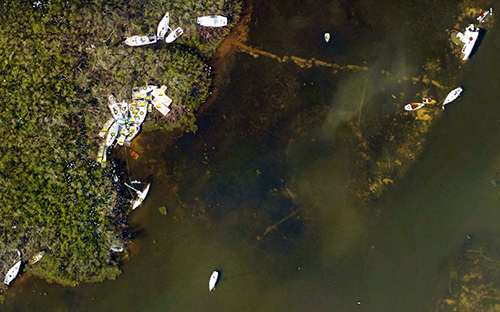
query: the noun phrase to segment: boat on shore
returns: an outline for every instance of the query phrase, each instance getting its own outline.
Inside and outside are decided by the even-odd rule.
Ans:
[[[410,111],[418,110],[419,109],[425,106],[425,103],[413,103],[405,105],[405,110]]]
[[[330,38],[330,32],[329,34],[328,32],[324,34],[324,38],[327,43],[329,42]]]
[[[205,16],[201,17],[197,17],[197,23],[202,26],[209,27],[220,27],[227,26],[227,21],[228,21],[227,17],[221,16]]]
[[[4,284],[9,285],[17,276],[19,272],[21,264],[21,260],[19,260],[14,266],[10,268],[6,275],[4,280]]]
[[[459,87],[450,92],[445,99],[442,105],[442,108],[445,109],[445,105],[446,105],[452,102],[458,98],[461,94],[463,90],[463,88]]]
[[[485,20],[488,16],[493,14],[493,11],[491,7],[490,10],[483,13],[478,17],[477,16],[477,20],[481,23],[484,23]]]
[[[147,196],[149,192],[151,183],[148,183],[146,187],[143,191],[140,191],[125,183],[125,185],[136,192],[137,197],[132,203],[132,210],[134,210],[140,205],[141,205]]]
[[[166,37],[165,42],[167,43],[171,43],[181,36],[183,33],[183,31],[181,27],[179,27],[174,30],[170,32],[170,34]]]
[[[108,130],[108,133],[106,137],[106,145],[105,143],[106,148],[111,146],[114,142],[118,136],[118,133],[120,126],[118,122],[114,122]]]
[[[139,46],[151,44],[158,42],[156,36],[136,36],[138,35],[127,38],[124,42],[124,43],[130,46]]]
[[[211,276],[209,280],[209,291],[210,291],[214,290],[217,283],[219,277],[219,273],[218,271],[214,271]]]
[[[169,12],[167,12],[162,19],[158,25],[157,30],[157,40],[163,40],[165,36],[168,31],[169,27]]]
[[[34,264],[41,260],[45,252],[43,251],[42,251],[38,253],[29,260],[29,264]]]

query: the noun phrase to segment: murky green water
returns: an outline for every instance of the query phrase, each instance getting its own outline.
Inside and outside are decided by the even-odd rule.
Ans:
[[[446,267],[468,235],[481,232],[498,233],[500,191],[489,183],[500,166],[499,145],[500,106],[496,103],[500,89],[497,34],[498,27],[488,33],[478,52],[465,67],[463,97],[447,109],[430,133],[424,154],[401,183],[393,187],[382,201],[370,207],[361,207],[350,197],[347,183],[350,174],[348,154],[344,143],[334,135],[342,121],[355,117],[366,123],[376,110],[387,114],[397,108],[381,104],[381,99],[410,92],[411,85],[397,82],[397,77],[419,75],[425,58],[446,55],[446,35],[432,35],[452,26],[455,2],[434,4],[426,2],[360,1],[344,4],[334,2],[266,1],[254,0],[248,45],[279,56],[294,56],[306,59],[314,58],[330,63],[364,65],[371,69],[366,72],[346,71],[335,74],[328,68],[302,68],[291,62],[281,63],[274,59],[237,53],[226,72],[215,72],[224,78],[215,100],[200,119],[198,132],[173,139],[163,133],[142,134],[135,140],[140,160],[129,160],[133,179],[150,178],[154,183],[146,203],[130,215],[131,227],[137,235],[131,247],[131,258],[123,263],[123,274],[115,281],[69,288],[46,284],[32,277],[23,276],[12,284],[3,311],[247,311],[434,311],[437,299],[445,296],[448,281]],[[213,270],[221,270],[221,279],[215,292],[208,292],[208,280]],[[333,35],[328,45],[322,40],[325,30]],[[163,216],[157,209],[166,205],[169,215]],[[392,72],[391,77],[379,75],[381,69]]]

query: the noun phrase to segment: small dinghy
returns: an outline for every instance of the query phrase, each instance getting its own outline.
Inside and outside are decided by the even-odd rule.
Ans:
[[[37,253],[34,257],[29,260],[29,264],[34,264],[41,260],[44,254],[44,251],[40,251],[42,252]]]
[[[178,27],[178,28],[172,31],[171,32],[167,37],[165,40],[166,43],[172,43],[174,41],[183,34],[183,31],[181,27]]]
[[[167,12],[158,25],[157,32],[157,40],[163,40],[169,28],[169,13]]]
[[[11,267],[7,273],[5,278],[4,281],[5,284],[8,285],[16,278],[19,272],[21,264],[21,261],[19,261],[12,267]]]
[[[197,17],[197,23],[202,26],[211,27],[222,27],[227,25],[227,17],[221,16],[205,16],[201,17]]]
[[[405,110],[410,111],[418,110],[419,109],[425,106],[425,103],[413,103],[405,105]]]
[[[143,191],[140,191],[125,183],[125,185],[136,192],[137,196],[137,197],[132,203],[132,208],[133,210],[137,208],[144,200],[147,196],[150,188],[151,183],[148,183],[146,187]],[[131,183],[137,182],[136,183],[141,183],[143,182],[138,182],[135,181]]]
[[[490,15],[492,15],[493,11],[491,7],[490,10],[483,13],[478,17],[477,16],[477,20],[481,23],[484,23],[485,19]]]
[[[330,32],[329,34],[328,32],[324,34],[324,38],[327,43],[329,42],[330,38]]]
[[[126,44],[130,46],[139,46],[151,44],[158,42],[156,36],[152,35],[154,36],[133,36],[128,38],[123,42]]]
[[[445,99],[442,105],[442,108],[445,109],[445,105],[446,105],[452,102],[458,98],[461,94],[463,90],[461,87],[458,87],[450,92]]]
[[[218,271],[214,271],[211,276],[209,282],[209,291],[210,291],[214,290],[218,280],[219,274],[219,272]]]

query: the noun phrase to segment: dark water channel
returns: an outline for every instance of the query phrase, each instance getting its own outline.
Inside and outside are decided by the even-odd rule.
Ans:
[[[130,247],[131,258],[123,263],[123,273],[117,280],[71,288],[50,285],[25,275],[12,284],[2,311],[226,311],[434,311],[438,299],[445,296],[448,282],[446,267],[468,235],[474,237],[475,233],[498,233],[500,190],[492,186],[491,181],[500,166],[499,145],[500,107],[497,103],[500,91],[498,27],[488,32],[478,52],[466,65],[459,81],[466,89],[462,98],[447,109],[430,133],[423,156],[416,162],[404,180],[392,187],[381,202],[362,207],[351,197],[347,184],[350,175],[348,155],[344,143],[335,136],[338,125],[357,116],[360,122],[367,122],[379,111],[388,114],[398,108],[381,105],[377,99],[408,92],[409,86],[392,77],[418,76],[427,57],[446,57],[448,44],[443,30],[454,24],[453,15],[457,2],[398,1],[253,1],[247,3],[252,9],[248,45],[276,55],[318,59],[328,63],[368,66],[369,71],[342,71],[336,74],[328,67],[302,68],[293,63],[262,56],[257,58],[242,52],[236,53],[224,71],[214,71],[221,79],[216,98],[200,117],[197,132],[178,138],[159,132],[141,134],[133,146],[141,158],[129,162],[133,179],[151,178],[154,183],[145,204],[130,215],[130,224],[137,236]],[[221,279],[214,293],[208,292],[208,280],[213,270],[221,270]],[[322,39],[325,30],[333,34],[329,44]],[[391,78],[379,74],[381,69],[392,72]],[[166,205],[168,213],[165,217],[157,209]],[[361,116],[359,110],[362,95],[364,104]]]

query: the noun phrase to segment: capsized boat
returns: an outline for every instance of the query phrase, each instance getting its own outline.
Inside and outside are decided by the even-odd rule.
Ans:
[[[169,12],[167,12],[162,19],[158,25],[157,30],[157,40],[163,40],[169,28]]]
[[[479,34],[480,30],[479,28],[475,28],[473,24],[470,24],[466,29],[465,33],[463,34],[459,32],[458,31],[457,36],[464,44],[464,45],[461,52],[464,54],[463,59],[464,60],[468,60],[477,41]]]
[[[130,46],[139,46],[151,44],[158,42],[156,36],[136,36],[138,35],[127,38],[124,42],[124,43]]]
[[[116,245],[112,245],[110,248],[111,251],[114,252],[123,252],[124,248],[121,246]]]
[[[201,17],[197,17],[197,23],[202,26],[211,27],[222,27],[227,25],[227,21],[228,21],[227,17],[221,16],[205,16]]]
[[[413,103],[405,105],[405,110],[410,111],[418,110],[419,109],[423,107],[424,105],[425,107],[425,103]]]
[[[485,19],[490,15],[492,15],[493,11],[491,7],[490,10],[483,13],[478,17],[477,18],[478,21],[482,23],[484,23]]]
[[[170,32],[170,34],[166,37],[165,42],[168,43],[172,43],[174,41],[183,34],[183,31],[181,27],[179,27],[174,30]]]
[[[328,32],[324,34],[324,38],[327,43],[329,42],[330,38],[330,32],[329,34]]]
[[[114,142],[118,136],[118,133],[120,129],[120,125],[118,122],[114,122],[109,129],[106,138],[106,148],[111,146]]]
[[[29,264],[34,264],[41,260],[45,252],[43,251],[40,252],[35,255],[29,260]]]
[[[445,105],[446,105],[452,102],[458,98],[461,94],[463,90],[463,88],[459,87],[450,92],[445,99],[442,105],[442,108],[445,109]]]
[[[9,285],[17,276],[19,272],[21,264],[21,261],[18,261],[14,266],[10,268],[5,277],[4,282],[7,285]]]
[[[209,280],[209,291],[210,291],[214,290],[217,283],[219,277],[219,273],[218,271],[214,271],[211,276]]]
[[[143,191],[140,191],[125,183],[125,185],[136,192],[137,196],[137,197],[132,203],[132,208],[133,210],[137,208],[143,202],[147,196],[150,188],[151,183],[148,183],[146,187]]]

